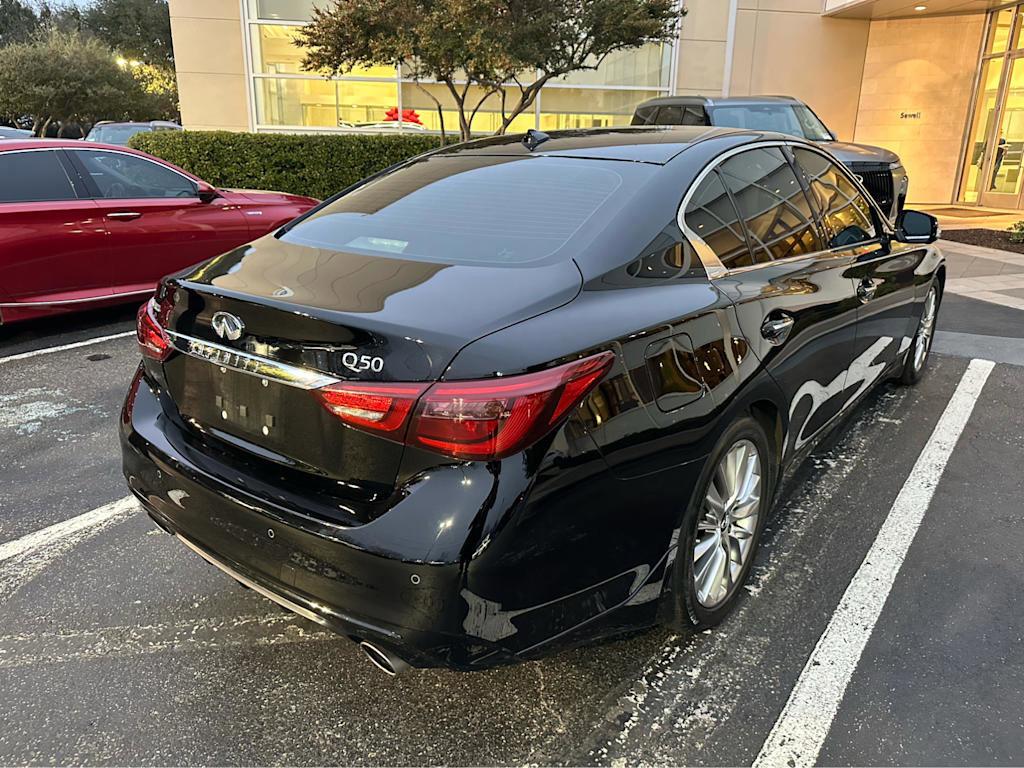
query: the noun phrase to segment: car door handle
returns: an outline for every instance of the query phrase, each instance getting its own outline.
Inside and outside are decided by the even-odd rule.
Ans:
[[[865,278],[858,284],[857,291],[857,296],[862,303],[865,303],[874,298],[877,291],[877,286],[873,280],[869,278]]]
[[[142,216],[142,212],[128,211],[122,211],[118,212],[107,213],[107,218],[121,220],[134,220],[139,218]]]
[[[761,327],[761,333],[764,339],[773,345],[780,345],[784,343],[791,331],[795,321],[793,317],[787,313],[782,313],[774,317],[766,318]]]

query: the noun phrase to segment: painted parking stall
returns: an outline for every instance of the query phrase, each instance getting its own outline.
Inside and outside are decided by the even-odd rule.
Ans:
[[[522,665],[469,675],[433,670],[388,681],[369,666],[354,646],[231,582],[154,527],[125,494],[115,446],[115,421],[138,354],[126,322],[91,337],[48,343],[44,335],[9,356],[38,351],[0,366],[0,396],[10,398],[0,451],[0,762],[136,764],[158,762],[336,763],[701,764],[769,764],[770,736],[806,683],[805,670],[836,664],[837,655],[817,652],[866,562],[922,461],[934,468],[929,448],[971,369],[972,342],[950,338],[949,356],[933,358],[928,374],[916,389],[884,386],[862,403],[846,425],[823,442],[784,488],[738,613],[713,632],[678,637],[659,629]],[[796,729],[802,752],[783,761],[837,764],[1019,762],[1021,753],[1019,624],[1015,466],[1024,450],[1016,410],[1024,391],[1024,368],[1002,362],[992,368],[948,455],[912,542],[896,535],[905,555],[886,595],[874,594],[875,621],[824,730]],[[957,304],[945,331],[998,336],[1012,347],[1013,310],[996,315]],[[989,523],[966,539],[965,510],[987,510]],[[19,410],[20,403],[44,402],[69,405],[69,411],[39,419],[40,406]]]

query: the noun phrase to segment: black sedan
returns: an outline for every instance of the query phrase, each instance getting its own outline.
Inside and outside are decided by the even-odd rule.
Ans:
[[[847,170],[814,144],[781,135],[701,127],[616,129],[484,139],[432,152],[372,177],[277,231],[162,282],[154,299],[140,311],[138,332],[143,358],[123,409],[121,432],[126,480],[158,525],[217,567],[285,607],[360,642],[371,660],[387,672],[438,665],[467,670],[532,658],[558,648],[660,621],[684,629],[717,625],[740,599],[780,477],[877,384],[892,377],[913,384],[925,369],[945,274],[934,218],[906,210],[894,229]]]

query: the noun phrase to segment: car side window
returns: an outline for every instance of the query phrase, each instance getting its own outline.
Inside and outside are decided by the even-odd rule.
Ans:
[[[56,201],[73,200],[77,198],[73,185],[56,152],[52,151],[31,151],[29,152],[0,152],[0,203]]]
[[[681,125],[685,126],[708,125],[709,122],[704,108],[698,105],[661,106],[657,116],[657,125]]]
[[[726,268],[734,268],[753,265],[754,261],[744,235],[739,216],[717,171],[712,171],[701,182],[691,197],[684,212],[684,218],[687,228],[697,234],[712,250]]]
[[[813,253],[823,250],[810,203],[791,165],[778,147],[764,147],[743,152],[724,161],[719,167],[724,183],[731,193],[751,241],[755,262],[784,259]]]
[[[648,125],[653,123],[658,111],[656,107],[638,107],[631,121],[631,125]]]
[[[110,199],[159,198],[185,198],[198,196],[198,187],[194,182],[178,173],[155,162],[131,154],[98,150],[76,150],[75,154],[98,189],[101,198]]]
[[[878,236],[872,215],[870,204],[841,170],[820,153],[795,147],[793,156],[801,168],[823,217],[830,248],[846,247],[873,240]]]

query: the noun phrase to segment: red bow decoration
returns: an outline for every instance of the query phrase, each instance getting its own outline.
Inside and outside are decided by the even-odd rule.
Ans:
[[[402,109],[401,121],[404,122],[422,125],[421,119],[415,109]],[[398,107],[392,107],[385,112],[385,122],[398,121]]]

